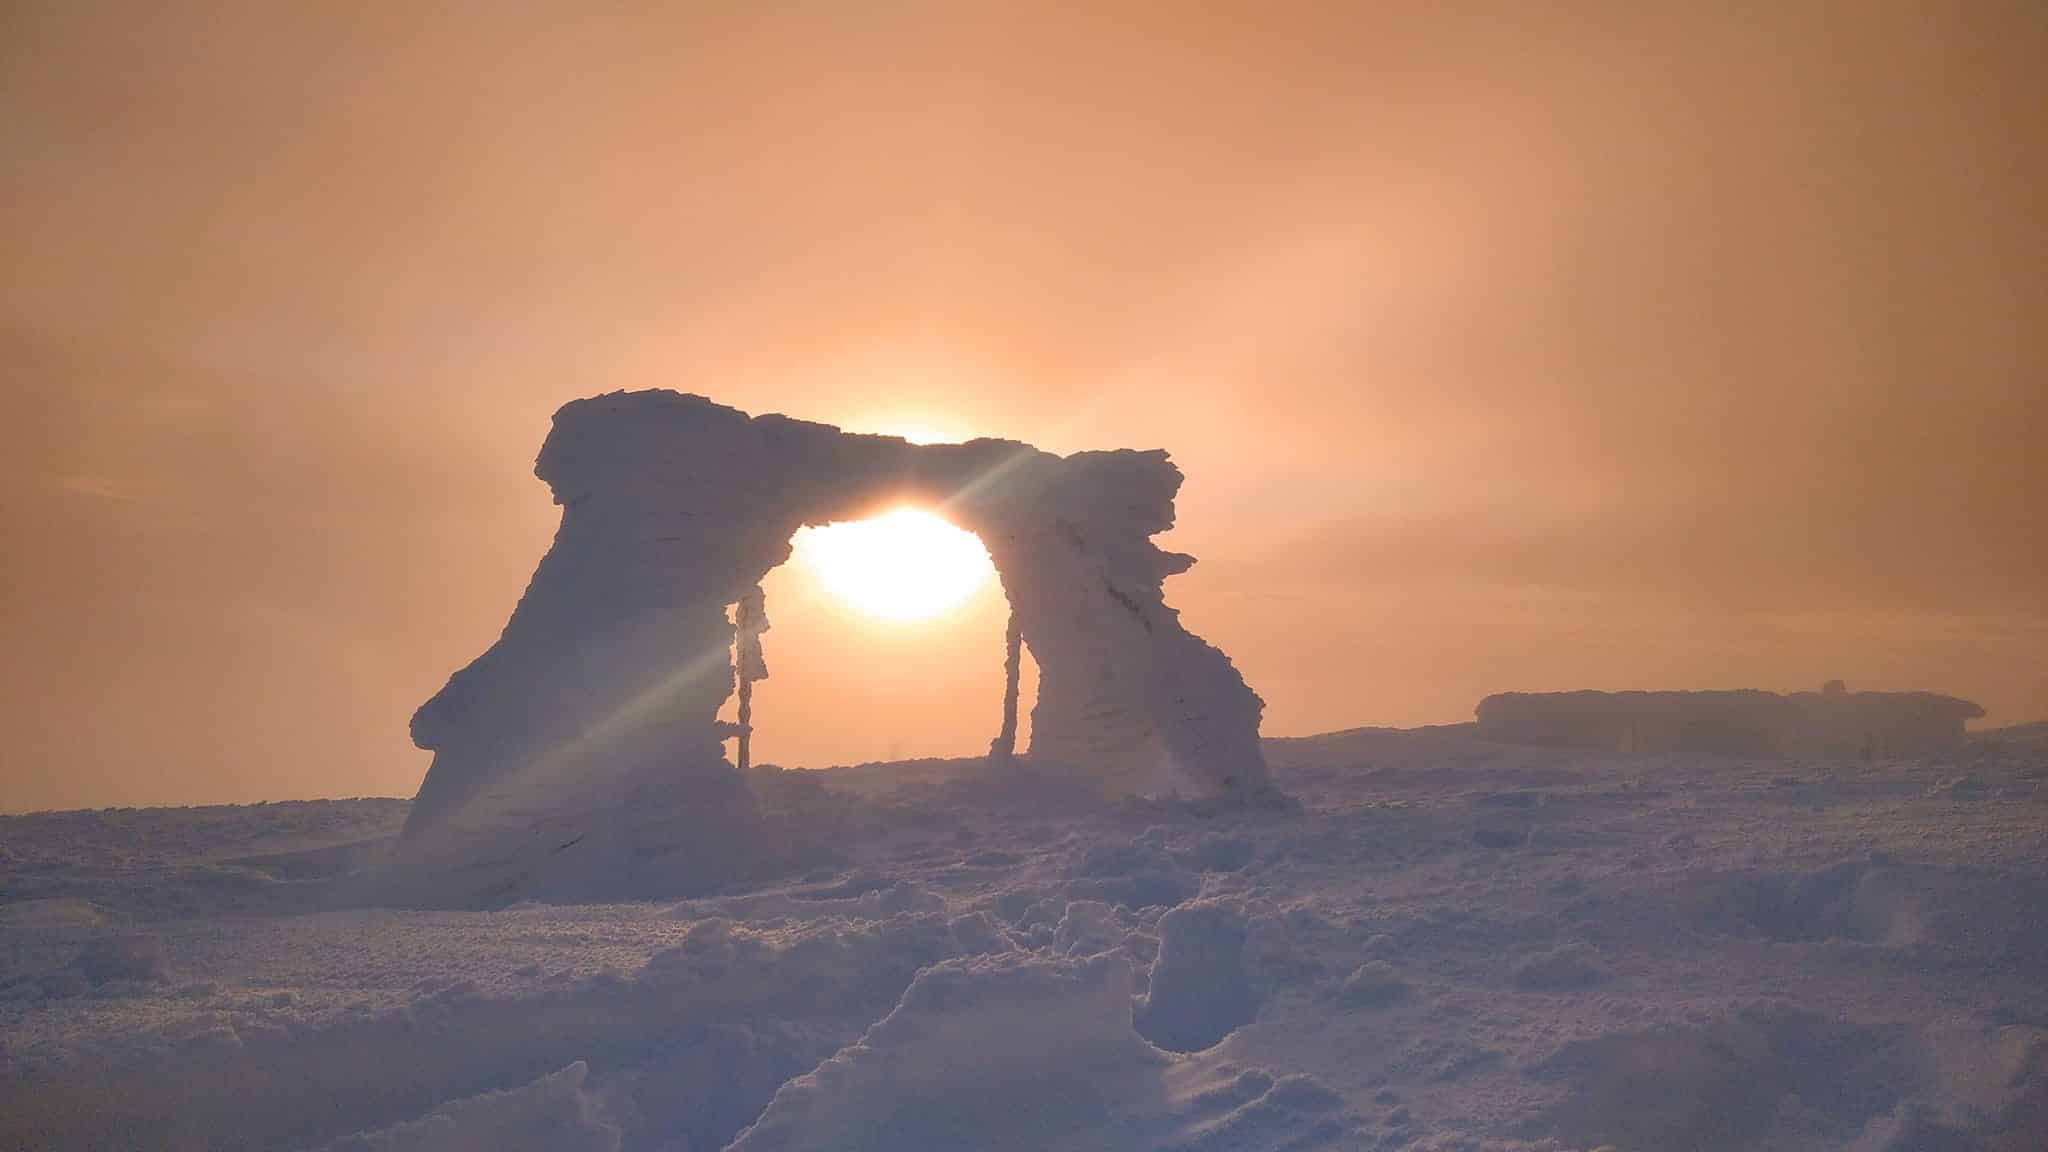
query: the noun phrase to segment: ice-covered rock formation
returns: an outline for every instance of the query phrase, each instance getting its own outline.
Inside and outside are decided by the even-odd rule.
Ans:
[[[721,884],[745,868],[754,803],[743,780],[724,758],[718,712],[734,688],[730,607],[787,558],[798,527],[863,518],[898,500],[932,506],[983,540],[1001,577],[1021,637],[1041,668],[1030,757],[1089,768],[1107,794],[1162,793],[1231,800],[1270,793],[1257,733],[1262,705],[1223,653],[1185,630],[1163,599],[1162,582],[1193,562],[1150,541],[1170,526],[1181,475],[1162,451],[1090,452],[1061,457],[1001,439],[925,446],[772,415],[755,417],[697,396],[652,390],[574,401],[559,411],[535,467],[563,509],[561,526],[498,642],[453,677],[413,718],[413,740],[436,756],[411,811],[395,862],[396,899],[436,904],[687,892]]]
[[[1848,692],[1838,680],[1819,693],[1776,694],[1760,691],[1502,693],[1484,698],[1476,708],[1477,732],[1485,739],[1506,743],[1609,749],[1637,753],[1680,753],[1739,756],[1907,757],[1952,754],[1964,744],[1966,721],[1985,715],[1981,707],[1969,701],[1927,692]]]

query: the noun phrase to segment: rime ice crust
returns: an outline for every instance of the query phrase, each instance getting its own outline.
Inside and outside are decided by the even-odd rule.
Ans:
[[[755,417],[697,396],[650,390],[576,400],[559,410],[535,468],[564,510],[558,533],[496,644],[455,675],[412,719],[414,743],[436,754],[405,828],[394,874],[396,898],[430,905],[707,891],[743,872],[756,811],[745,784],[725,760],[716,713],[733,690],[728,606],[790,555],[790,538],[800,526],[860,518],[898,499],[932,504],[986,544],[1042,678],[1032,717],[1032,758],[1086,768],[1108,796],[1148,793],[1237,802],[1272,794],[1257,735],[1263,705],[1222,652],[1185,630],[1163,596],[1163,580],[1194,561],[1156,547],[1150,536],[1171,527],[1181,475],[1164,452],[1106,451],[1059,457],[1010,440],[923,446],[773,415]]]

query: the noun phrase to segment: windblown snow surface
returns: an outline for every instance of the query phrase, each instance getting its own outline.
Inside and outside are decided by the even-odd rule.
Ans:
[[[396,800],[31,815],[0,824],[0,1148],[820,1150],[1618,1149],[1622,1152],[1812,1149],[2038,1152],[2048,1147],[2048,754],[2038,742],[1977,743],[1951,763],[1641,759],[1481,743],[1465,728],[1268,741],[1276,781],[1301,808],[1237,813],[1131,802],[1106,809],[1030,776],[997,780],[977,761],[879,765],[772,780],[787,826],[830,841],[814,864],[687,903],[523,906],[471,913],[369,907],[364,885],[406,813]]]

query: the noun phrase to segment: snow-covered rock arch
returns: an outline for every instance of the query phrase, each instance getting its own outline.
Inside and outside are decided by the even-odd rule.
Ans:
[[[787,558],[798,527],[859,518],[894,500],[929,505],[985,542],[1040,675],[1030,758],[1086,768],[1108,796],[1163,792],[1232,802],[1271,794],[1257,735],[1262,705],[1223,653],[1187,631],[1163,600],[1162,581],[1193,563],[1149,539],[1172,525],[1180,474],[1163,451],[1082,452],[1062,458],[1010,440],[924,445],[773,415],[753,416],[698,396],[651,390],[573,401],[559,411],[535,467],[563,510],[560,528],[499,639],[420,708],[411,722],[414,743],[435,753],[394,858],[395,897],[415,903],[464,904],[503,899],[676,894],[723,884],[744,867],[755,807],[746,782],[725,759],[719,709],[734,690],[732,605]]]

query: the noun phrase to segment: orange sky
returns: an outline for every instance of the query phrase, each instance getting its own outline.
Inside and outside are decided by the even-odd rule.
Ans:
[[[551,533],[555,514],[530,462],[560,402],[607,389],[667,386],[866,430],[918,422],[1050,448],[1166,446],[1189,475],[1169,546],[1202,558],[1167,594],[1267,700],[1267,733],[1461,720],[1487,691],[1583,687],[1929,687],[1978,699],[1999,723],[2048,717],[2048,131],[2048,9],[2036,3],[1713,5],[1304,5],[988,8],[966,5],[495,6],[467,11],[392,4],[98,5],[66,1],[0,8],[0,580],[0,809],[411,793],[427,764],[405,737],[409,712],[494,637]],[[889,633],[802,599],[791,571],[771,581],[770,681],[759,693],[762,757],[805,764],[985,748],[999,709],[1002,605],[985,599],[943,627]]]

